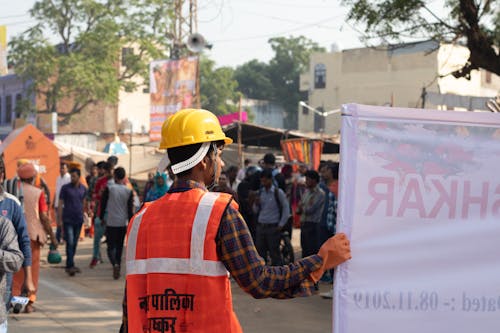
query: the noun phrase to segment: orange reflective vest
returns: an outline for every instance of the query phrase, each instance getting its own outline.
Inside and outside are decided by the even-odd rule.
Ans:
[[[133,332],[211,332],[218,333],[242,331],[232,307],[231,288],[225,266],[218,259],[215,240],[222,215],[231,201],[231,195],[220,193],[206,192],[200,189],[192,189],[184,192],[170,193],[146,206],[134,216],[128,228],[128,242],[126,251],[128,331]]]

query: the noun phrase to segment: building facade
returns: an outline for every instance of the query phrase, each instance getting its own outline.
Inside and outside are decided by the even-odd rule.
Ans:
[[[15,126],[16,120],[19,116],[18,108],[24,99],[25,99],[26,85],[20,78],[13,74],[7,74],[9,75],[0,76],[0,136],[5,137]],[[28,117],[28,122],[34,122],[34,117]]]
[[[253,124],[270,127],[277,128],[284,128],[284,117],[285,111],[282,105],[278,103],[270,101],[265,100],[247,99],[242,99],[242,103],[241,105],[243,109],[248,109],[253,119],[250,120]]]
[[[0,76],[0,135],[9,133],[17,124],[32,123],[43,132],[52,134],[87,133],[107,134],[122,133],[145,133],[149,132],[149,91],[142,84],[142,79],[137,78],[138,87],[135,91],[127,92],[123,89],[120,90],[118,103],[114,104],[99,102],[87,106],[82,112],[75,114],[66,122],[61,121],[62,117],[57,118],[56,114],[38,112],[32,115],[21,115],[15,112],[17,103],[25,102],[28,94],[28,84],[24,83],[16,74]],[[57,112],[63,114],[71,112],[73,101],[70,97],[59,101]],[[45,98],[42,94],[32,98],[31,103],[37,111],[46,109]]]
[[[464,78],[456,79],[450,74],[461,67],[467,59],[469,52],[466,47],[426,41],[402,45],[397,47],[380,49],[376,48],[359,48],[327,53],[316,53],[311,56],[309,71],[301,75],[300,82],[301,91],[308,91],[308,106],[325,112],[341,108],[342,104],[351,103],[374,105],[390,105],[398,107],[465,110],[470,109],[486,109],[482,100],[478,103],[471,103],[472,99],[478,97],[490,98],[496,96],[500,90],[500,77],[483,70],[472,72],[470,81]],[[325,118],[305,107],[298,106],[298,130],[321,132],[331,135],[338,134],[340,130],[340,113],[332,113]],[[455,96],[455,104],[448,103],[441,95]],[[458,102],[463,99],[469,102]]]

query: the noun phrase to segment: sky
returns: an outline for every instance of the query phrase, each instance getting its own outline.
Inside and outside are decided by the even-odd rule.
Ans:
[[[364,46],[359,39],[360,34],[345,22],[347,8],[340,5],[340,0],[198,0],[198,30],[213,47],[209,50],[204,51],[207,56],[215,61],[218,67],[225,66],[235,67],[253,59],[267,62],[272,58],[273,54],[268,42],[269,38],[282,36],[286,37],[303,35],[329,50],[334,42],[342,49],[346,49]],[[26,29],[34,23],[27,12],[36,0],[0,0],[0,25],[7,25],[8,40]]]

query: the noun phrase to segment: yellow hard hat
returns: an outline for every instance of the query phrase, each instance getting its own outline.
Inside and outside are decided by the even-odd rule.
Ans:
[[[212,112],[201,109],[184,109],[177,112],[171,116],[163,123],[162,128],[160,145],[160,149],[166,149],[194,144],[224,140],[225,144],[229,144],[234,141],[225,135],[216,116]]]

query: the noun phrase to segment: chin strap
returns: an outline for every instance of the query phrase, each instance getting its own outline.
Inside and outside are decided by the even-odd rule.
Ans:
[[[215,142],[213,142],[211,143],[214,157],[212,160],[214,164],[214,171],[212,176],[212,180],[211,184],[206,188],[210,191],[216,186],[218,185],[218,179],[216,179],[217,172],[219,167],[217,160],[217,150],[218,150],[217,146]]]
[[[210,147],[211,143],[209,142],[204,142],[200,147],[198,151],[192,156],[186,160],[172,165],[171,168],[174,174],[178,174],[182,172],[190,169],[197,165],[206,155]]]

